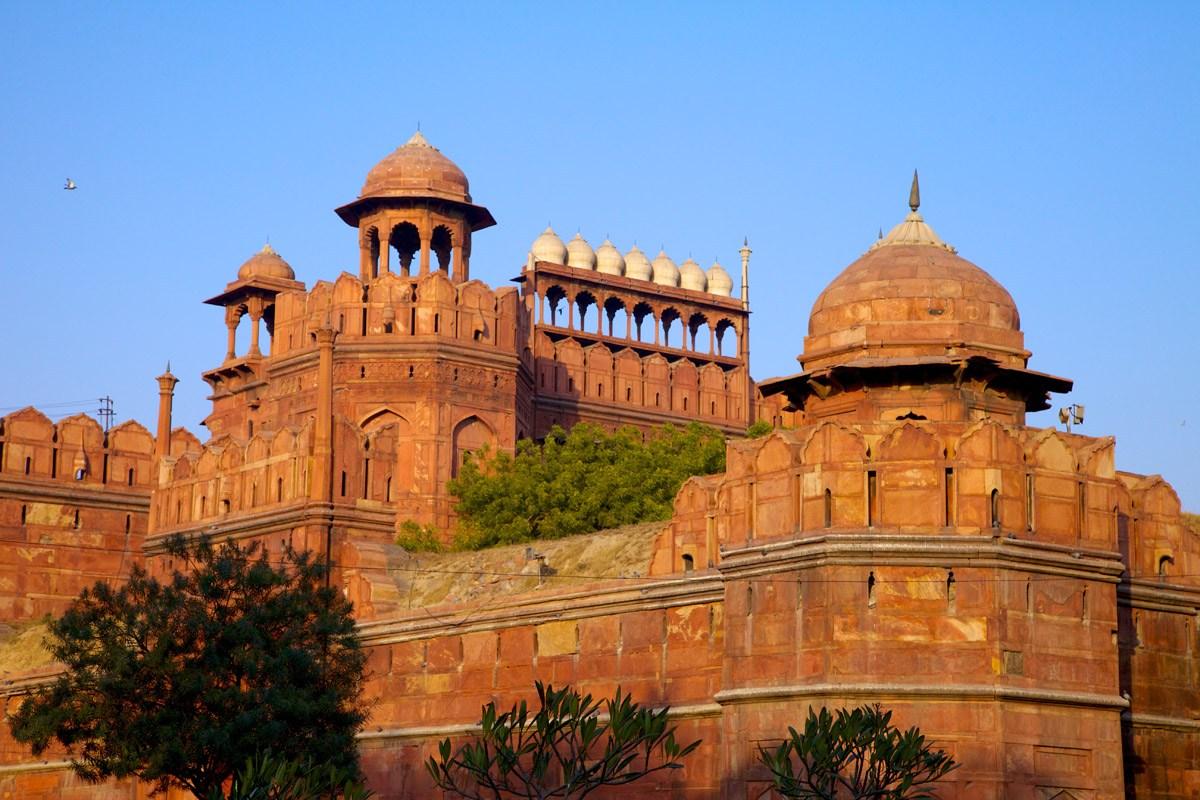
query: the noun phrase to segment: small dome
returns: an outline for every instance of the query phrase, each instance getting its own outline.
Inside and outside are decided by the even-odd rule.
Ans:
[[[652,263],[653,282],[660,285],[673,286],[678,286],[680,279],[679,268],[662,249],[659,254]]]
[[[288,280],[295,280],[294,272],[288,263],[274,251],[270,245],[266,244],[261,250],[241,265],[238,271],[238,280],[246,280],[258,277],[274,278]]]
[[[679,266],[680,286],[685,289],[696,291],[706,291],[707,287],[707,278],[705,273],[693,259],[690,257]]]
[[[590,245],[582,237],[578,231],[575,236],[567,245],[567,266],[579,269],[596,270],[596,256]]]
[[[419,130],[403,145],[387,156],[371,169],[364,183],[360,197],[431,196],[458,202],[471,203],[468,178],[460,168],[427,141]]]
[[[617,249],[607,238],[596,250],[596,270],[601,273],[620,276],[625,274],[625,260]]]
[[[549,225],[531,245],[531,252],[535,261],[544,261],[556,264],[565,264],[567,260],[567,248]]]
[[[727,297],[732,295],[733,282],[730,276],[727,272],[718,262],[714,262],[707,272],[707,287],[709,292],[713,294]]]
[[[650,280],[652,275],[652,266],[644,253],[635,244],[625,256],[625,276],[637,280]]]

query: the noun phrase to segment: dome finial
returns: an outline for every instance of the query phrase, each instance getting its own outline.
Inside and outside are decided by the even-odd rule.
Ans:
[[[915,168],[910,192],[909,205],[911,210],[915,212],[917,211],[920,205],[920,201],[919,186],[917,170]]]

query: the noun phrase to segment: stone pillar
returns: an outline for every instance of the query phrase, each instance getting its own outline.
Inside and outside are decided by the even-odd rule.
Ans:
[[[360,241],[360,277],[365,282],[373,277],[373,271],[374,265],[371,258],[369,241],[365,239]]]
[[[429,274],[430,268],[431,244],[431,239],[428,229],[420,235],[420,250],[419,275],[424,276]]]
[[[632,340],[633,313],[627,311],[626,316],[626,329],[625,336],[626,340]]]
[[[170,443],[172,420],[173,393],[178,380],[170,371],[168,363],[165,373],[157,377],[159,388],[159,403],[156,438],[155,443],[155,458],[160,459],[170,455]]]
[[[248,304],[248,312],[252,320],[251,331],[251,338],[250,347],[248,353],[249,356],[262,356],[259,345],[259,339],[260,321],[263,315],[264,308],[261,298],[251,298]]]
[[[335,331],[329,327],[323,327],[316,331],[319,358],[317,378],[317,405],[314,429],[313,462],[311,473],[311,499],[330,503],[332,499],[332,407],[333,385],[332,365]]]
[[[226,323],[228,331],[226,361],[233,360],[236,356],[236,331],[240,317],[236,306],[228,306],[226,309]]]
[[[380,242],[379,271],[380,275],[390,272],[390,260],[391,246],[390,246],[391,232],[390,227],[385,234],[381,231],[380,236]]]

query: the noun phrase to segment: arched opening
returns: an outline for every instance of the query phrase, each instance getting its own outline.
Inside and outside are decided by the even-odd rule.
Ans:
[[[715,345],[713,334],[707,318],[703,314],[695,313],[689,318],[688,325],[689,340],[687,348],[695,352],[712,353]]]
[[[543,304],[540,321],[551,326],[559,326],[559,317],[565,306],[566,294],[562,287],[553,286],[548,288],[543,296]]]
[[[447,272],[450,268],[450,261],[453,244],[451,231],[445,226],[440,224],[433,231],[430,243],[431,250],[436,259],[436,269]]]
[[[868,608],[874,608],[876,605],[876,578],[873,571],[869,573],[867,583],[867,602]]]
[[[575,323],[575,329],[584,332],[589,332],[594,329],[599,334],[599,320],[597,312],[597,321],[593,323],[589,323],[588,311],[597,307],[597,302],[594,296],[589,292],[584,291],[579,293],[575,298],[575,302],[577,310],[577,317]]]
[[[728,319],[723,319],[718,322],[715,330],[716,346],[716,355],[736,357],[738,353],[738,338],[737,331],[732,321]]]
[[[690,554],[684,554],[682,557],[682,565],[684,573],[692,572],[694,569],[694,557]]]
[[[1160,578],[1164,578],[1168,576],[1171,569],[1173,569],[1175,562],[1171,555],[1164,555],[1159,558],[1158,563],[1157,573]]]
[[[629,334],[629,316],[625,305],[619,298],[611,297],[604,303],[604,312],[608,321],[607,333],[610,337],[621,338],[627,338]]]
[[[494,435],[490,427],[478,417],[470,416],[459,422],[455,427],[453,433],[453,450],[452,477],[457,477],[462,466],[475,454],[494,443]]]
[[[831,490],[827,488],[824,493],[823,524],[825,528],[830,528],[832,525],[832,495]]]
[[[638,303],[633,310],[633,316],[635,335],[637,341],[641,342],[654,341],[650,331],[647,330],[648,326],[644,324],[648,316],[652,321],[651,325],[656,325],[653,315],[653,311],[649,305],[645,303]]]
[[[278,477],[276,484],[276,502],[283,502],[283,488],[284,482],[282,477]]]
[[[420,248],[420,237],[416,226],[408,222],[403,222],[393,228],[389,237],[389,246],[396,251],[397,261],[400,267],[400,275],[408,277],[411,273],[411,267],[413,260]]]
[[[990,526],[994,529],[1000,529],[1000,512],[999,493],[997,488],[991,491],[989,507],[990,513]]]
[[[956,582],[953,570],[949,570],[947,575],[946,584],[946,591],[947,607],[949,612],[952,613],[956,610]]]
[[[134,468],[129,468],[127,472],[127,486],[134,486],[135,477],[135,473]]]
[[[667,347],[671,347],[671,332],[676,322],[680,320],[680,314],[675,308],[667,308],[662,312],[661,319],[661,323],[662,335],[661,344]],[[682,347],[683,342],[680,342],[678,346]]]
[[[368,264],[368,277],[375,278],[379,277],[380,259],[380,242],[378,229],[375,227],[371,227],[366,234],[365,248],[367,252]]]

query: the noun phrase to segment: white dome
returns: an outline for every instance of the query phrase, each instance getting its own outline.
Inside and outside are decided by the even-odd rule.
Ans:
[[[715,262],[707,272],[708,291],[713,294],[723,296],[731,296],[733,285],[732,279],[725,269],[719,263]]]
[[[595,251],[596,261],[596,270],[601,273],[620,276],[625,274],[625,260],[617,249],[607,238]]]
[[[567,265],[574,268],[590,270],[596,270],[596,256],[590,245],[578,233],[567,245]]]
[[[680,279],[679,269],[666,253],[661,249],[659,254],[651,264],[654,283],[667,286],[678,286]]]
[[[530,249],[535,261],[544,261],[559,264],[565,264],[567,259],[567,250],[562,241],[549,225],[544,232],[534,241]]]
[[[690,257],[679,266],[680,282],[680,286],[685,289],[704,292],[707,288],[707,278],[705,273],[693,259]]]
[[[640,280],[650,280],[652,273],[652,268],[649,261],[643,252],[635,244],[625,256],[625,276],[629,278]]]

